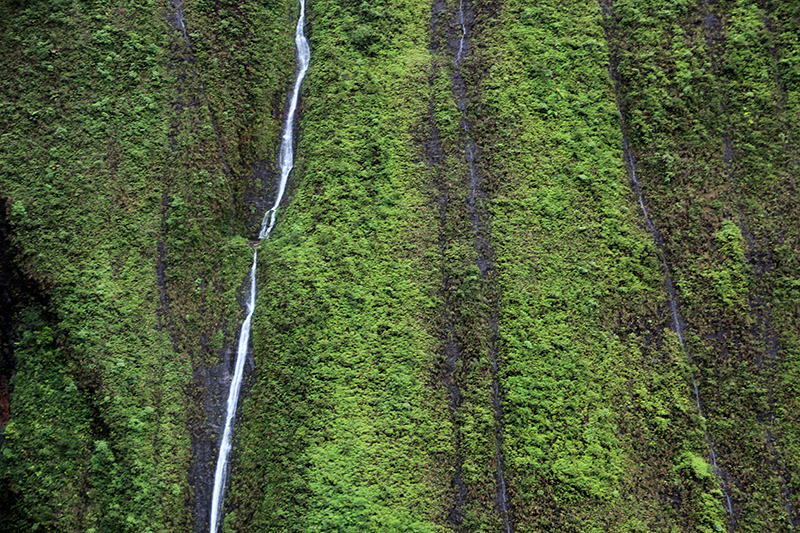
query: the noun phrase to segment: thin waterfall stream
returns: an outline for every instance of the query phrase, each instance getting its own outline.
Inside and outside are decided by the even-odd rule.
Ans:
[[[459,20],[461,28],[461,35],[459,43],[459,48],[455,60],[455,64],[457,68],[459,63],[462,60],[464,52],[464,44],[466,36],[466,28],[463,7],[463,0],[460,0],[459,7]]]
[[[250,338],[250,332],[257,294],[256,276],[257,272],[258,248],[254,247],[253,260],[249,276],[249,288],[247,293],[246,316],[240,331],[234,373],[228,394],[225,424],[216,467],[210,517],[210,533],[216,533],[224,501],[224,493],[229,467],[229,456],[232,446],[232,433]],[[294,84],[289,99],[290,103],[282,136],[278,163],[280,170],[280,175],[277,192],[273,206],[264,214],[259,234],[259,240],[268,239],[276,221],[276,213],[286,189],[286,185],[294,162],[293,143],[294,125],[300,90],[304,78],[310,61],[310,48],[304,32],[305,22],[305,0],[300,0],[300,10],[295,33],[296,54],[298,63]]]
[[[636,172],[635,161],[630,151],[626,133],[624,127],[623,117],[618,106],[623,139],[623,155],[629,169],[634,191],[641,209],[647,226],[660,252],[662,267],[665,274],[665,283],[672,317],[673,327],[678,337],[680,347],[690,364],[694,361],[685,344],[682,321],[678,307],[677,295],[660,237],[650,217],[644,201],[642,190]],[[734,515],[731,498],[727,485],[717,464],[716,454],[711,436],[708,429],[704,427],[704,434],[713,471],[718,478],[724,498],[727,511],[732,524],[734,520]],[[699,415],[704,418],[698,384],[693,372],[689,372],[696,405]]]
[[[441,264],[441,283],[443,300],[441,317],[442,381],[448,392],[451,414],[455,429],[453,439],[455,454],[451,487],[453,496],[452,505],[448,513],[448,521],[456,528],[462,527],[464,517],[464,510],[469,502],[469,494],[463,478],[463,436],[457,423],[462,407],[462,399],[460,382],[457,372],[458,367],[463,358],[462,353],[463,341],[458,331],[454,302],[451,292],[453,285],[453,279],[447,268],[450,236],[448,230],[450,199],[452,192],[451,184],[446,178],[444,169],[445,155],[442,141],[436,121],[436,96],[432,89],[429,106],[431,128],[428,149],[429,163],[433,172],[433,186],[436,192],[439,221],[438,245]],[[437,39],[440,19],[446,8],[443,2],[434,2],[430,21],[431,51],[434,58],[439,55],[439,43]],[[435,58],[432,62],[433,73],[429,79],[429,86],[433,88],[440,67]]]

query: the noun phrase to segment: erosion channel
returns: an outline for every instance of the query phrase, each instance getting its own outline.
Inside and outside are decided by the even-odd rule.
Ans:
[[[113,533],[401,533],[681,532],[792,533],[800,522],[800,5],[796,0],[55,0],[0,2],[0,494],[0,532]]]
[[[441,322],[443,352],[441,369],[442,379],[450,397],[450,407],[456,428],[455,441],[456,461],[452,483],[453,504],[449,514],[450,523],[469,530],[471,522],[469,516],[482,508],[481,514],[494,512],[485,504],[492,500],[500,522],[494,525],[509,533],[513,530],[504,470],[502,401],[498,367],[498,308],[494,252],[491,246],[487,192],[479,162],[480,150],[469,114],[469,96],[475,89],[467,86],[462,68],[472,70],[481,68],[471,55],[472,49],[468,36],[476,18],[469,1],[460,0],[456,8],[441,2],[434,2],[431,20],[433,67],[431,83],[433,90],[430,113],[432,120],[428,154],[434,177],[440,224],[439,244],[444,298]],[[463,449],[475,446],[459,423],[472,414],[486,409],[490,403],[495,427],[482,427],[486,434],[479,442],[483,453],[490,453],[494,463],[493,482],[494,498],[486,499],[487,483],[476,480],[465,480]],[[437,120],[437,106],[459,113],[457,131],[446,132],[443,140]],[[462,390],[476,385],[490,389],[490,394],[462,394]],[[473,248],[468,255],[471,265],[455,254],[463,247]],[[480,308],[477,317],[462,310],[469,307]],[[466,299],[462,288],[467,286],[472,286]],[[479,368],[485,376],[478,379]],[[448,89],[443,82],[449,80]],[[464,274],[471,271],[478,275]]]

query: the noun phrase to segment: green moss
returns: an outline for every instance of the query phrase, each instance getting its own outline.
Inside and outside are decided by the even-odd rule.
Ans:
[[[660,348],[644,339],[671,337],[662,308],[666,299],[653,240],[644,230],[638,206],[633,201],[620,151],[622,143],[600,13],[595,4],[569,7],[545,3],[534,7],[508,2],[497,28],[484,42],[494,64],[481,85],[486,107],[481,125],[494,193],[492,200],[492,234],[496,247],[501,305],[500,321],[506,452],[511,491],[519,531],[535,531],[554,526],[562,530],[622,530],[636,517],[655,529],[670,521],[687,528],[710,527],[722,520],[719,500],[712,516],[705,516],[703,499],[716,485],[714,478],[686,479],[669,472],[683,452],[704,453],[703,436],[687,394],[689,389],[682,352],[674,341]],[[669,508],[661,495],[678,489],[684,496],[682,507]]]
[[[776,33],[770,29],[770,14],[758,2],[721,2],[721,4],[689,3],[682,12],[665,13],[661,4],[613,3],[619,47],[622,100],[651,215],[664,239],[689,332],[689,348],[699,369],[698,379],[708,430],[718,449],[717,460],[726,473],[737,515],[737,527],[748,530],[785,528],[788,521],[781,477],[786,475],[782,464],[795,464],[795,452],[775,440],[774,414],[782,411],[773,384],[780,380],[781,364],[793,357],[782,347],[791,327],[781,326],[767,300],[782,276],[772,270],[777,241],[795,239],[776,227],[793,227],[793,200],[781,191],[793,188],[788,162],[787,112],[782,95]]]
[[[482,276],[469,199],[464,127],[447,39],[458,3],[449,1],[433,25],[429,1],[398,4],[319,0],[308,6],[313,61],[303,90],[293,190],[272,240],[261,244],[258,306],[254,323],[255,383],[242,404],[225,531],[496,531],[501,523],[495,508],[495,418],[491,389],[496,341],[503,415],[502,448],[515,531],[718,531],[727,527],[718,477],[709,469],[707,430],[733,498],[737,531],[787,531],[786,503],[800,509],[797,468],[800,451],[800,367],[797,160],[800,89],[797,2],[621,0],[603,3],[607,18],[593,2],[469,2],[469,53],[460,64],[481,186],[478,205],[493,263]],[[206,418],[193,381],[232,344],[243,312],[237,298],[252,257],[248,240],[260,218],[254,199],[268,197],[293,62],[294,1],[247,3],[199,0],[183,5],[191,48],[171,25],[172,9],[156,2],[5,4],[0,8],[4,76],[0,80],[0,195],[7,199],[17,265],[48,298],[21,304],[15,322],[17,369],[0,462],[0,483],[12,508],[0,521],[7,530],[102,531],[180,531],[192,528],[191,440]],[[659,250],[646,229],[621,154],[618,96],[649,212],[677,289],[691,366],[673,331]],[[459,410],[450,410],[441,357],[447,340],[459,342],[460,359],[449,372],[462,393]],[[455,500],[452,476],[459,461],[468,497],[460,526],[447,521]],[[426,150],[435,126],[442,151],[439,164]],[[617,91],[608,76],[608,57],[619,63]],[[702,417],[690,386],[693,374],[701,391]]]

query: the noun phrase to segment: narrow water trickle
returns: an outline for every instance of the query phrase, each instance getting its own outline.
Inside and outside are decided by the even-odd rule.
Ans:
[[[617,101],[617,107],[623,139],[623,154],[629,170],[634,191],[643,214],[647,226],[658,248],[663,270],[665,274],[665,284],[671,311],[673,327],[678,337],[680,347],[690,364],[694,361],[685,344],[683,328],[683,321],[679,311],[677,295],[669,266],[667,262],[663,243],[650,217],[645,204],[640,182],[637,177],[635,160],[630,150],[621,111]],[[732,525],[734,522],[734,514],[729,489],[720,469],[717,464],[716,454],[710,433],[704,427],[704,433],[707,446],[709,450],[709,456],[713,471],[719,480],[727,511]],[[699,388],[694,373],[690,373],[695,402],[699,415],[704,418]],[[612,70],[612,80],[614,75]]]
[[[454,452],[453,477],[451,483],[453,499],[448,515],[448,521],[456,530],[462,526],[464,518],[464,509],[469,504],[468,491],[463,479],[462,435],[457,421],[461,410],[462,397],[457,373],[457,369],[462,359],[461,347],[462,341],[459,337],[451,294],[451,278],[447,270],[449,244],[448,225],[448,207],[450,202],[451,188],[443,173],[445,157],[436,121],[436,100],[433,88],[435,79],[438,73],[437,62],[434,60],[429,85],[432,89],[429,107],[431,130],[427,145],[428,163],[433,171],[433,186],[436,191],[436,202],[438,206],[439,223],[438,246],[441,263],[442,311],[441,315],[442,381],[448,392],[451,414],[455,429],[453,439]],[[438,50],[436,37],[439,18],[445,7],[441,1],[436,1],[433,6],[430,22],[431,52],[436,57]]]
[[[190,40],[186,26],[184,22],[184,15],[182,2],[179,0],[172,0],[171,4],[176,10],[175,14],[175,18],[179,29],[184,39],[187,48],[191,48],[191,44]]]
[[[616,104],[619,118],[622,141],[623,157],[630,173],[632,188],[639,204],[647,227],[657,247],[665,277],[665,286],[671,311],[673,328],[677,335],[681,349],[690,364],[694,363],[693,358],[685,344],[683,320],[680,314],[677,294],[667,260],[663,242],[649,215],[644,199],[642,188],[636,170],[636,162],[630,149],[627,133],[619,99],[619,91],[615,60],[613,56],[609,66],[609,71],[616,95]],[[716,454],[712,438],[708,430],[704,426],[704,434],[711,464],[714,473],[718,478],[731,525],[735,528],[735,518],[729,488],[724,478],[722,470],[718,467]],[[699,387],[693,372],[690,372],[692,388],[696,406],[700,417],[704,418]],[[605,16],[610,16],[610,11],[603,4],[599,2],[601,11]],[[607,32],[607,41],[611,42]]]
[[[224,493],[229,467],[229,454],[232,447],[231,438],[250,337],[250,329],[256,301],[257,287],[256,281],[258,252],[257,246],[254,250],[253,260],[249,276],[249,287],[246,307],[247,313],[241,328],[238,343],[236,363],[227,401],[226,419],[216,467],[210,519],[210,533],[216,533],[224,501]],[[277,193],[273,206],[264,214],[259,235],[259,240],[268,239],[275,224],[277,210],[285,193],[288,177],[293,167],[293,146],[294,124],[301,85],[307,71],[310,58],[309,45],[304,33],[305,19],[305,0],[300,0],[300,10],[295,33],[295,41],[298,66],[289,102],[290,102],[282,137],[279,159],[280,176]]]
[[[184,9],[181,0],[170,0],[171,6],[175,9],[174,20],[174,29],[180,32],[183,37],[185,49],[183,60],[187,64],[194,65],[196,61],[193,54],[193,49],[187,27],[184,20]],[[217,125],[215,116],[210,101],[206,95],[203,80],[193,66],[191,68],[191,75],[197,78],[200,88],[200,94],[205,103],[212,129],[216,138],[219,150],[219,156],[227,176],[231,174],[231,169],[226,160],[222,142]]]
[[[463,57],[464,51],[464,46],[466,35],[466,29],[464,13],[463,6],[463,0],[460,0],[459,9],[459,20],[461,28],[461,35],[459,43],[459,47],[455,60],[456,67]]]
[[[485,280],[491,287],[490,292],[496,292],[493,279],[494,257],[488,234],[487,216],[479,201],[485,197],[481,175],[477,170],[478,147],[471,135],[472,125],[467,116],[467,107],[466,88],[459,64],[463,59],[469,46],[467,35],[467,19],[464,0],[459,1],[458,19],[461,31],[458,49],[454,59],[455,71],[451,77],[456,94],[457,105],[462,114],[462,128],[464,132],[464,155],[469,174],[469,195],[467,203],[471,222],[474,230],[477,261],[481,279]],[[496,491],[496,504],[503,522],[503,532],[508,533],[514,532],[508,504],[508,492],[505,477],[502,445],[503,419],[499,375],[497,341],[499,337],[498,311],[495,303],[490,324],[492,336],[489,354],[492,365],[492,399],[495,419]]]

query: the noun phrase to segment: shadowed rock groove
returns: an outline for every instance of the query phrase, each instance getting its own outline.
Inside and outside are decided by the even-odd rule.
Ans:
[[[794,512],[791,502],[791,490],[784,474],[779,465],[783,462],[776,441],[775,430],[774,397],[775,367],[779,357],[780,345],[777,335],[772,325],[772,314],[770,306],[766,302],[768,295],[763,288],[755,293],[750,292],[748,305],[754,322],[755,334],[761,336],[764,344],[763,354],[766,355],[767,377],[767,406],[764,413],[758,416],[758,420],[764,429],[765,442],[770,458],[769,463],[775,475],[780,481],[780,492],[783,498],[790,525],[795,526],[793,516]],[[721,95],[726,93],[721,73],[723,60],[718,47],[725,43],[724,27],[720,18],[711,8],[710,2],[706,0],[706,6],[710,9],[704,19],[712,68],[717,85],[717,90]],[[760,251],[754,235],[750,230],[741,200],[734,202],[738,210],[740,231],[745,238],[747,250],[746,258],[755,278],[761,278],[775,267],[769,250]],[[724,119],[726,131],[721,134],[721,142],[728,183],[734,196],[740,199],[740,184],[735,172],[735,149],[731,140],[733,128],[729,110],[722,102],[719,109]],[[762,369],[765,363],[763,355],[758,355],[758,369]],[[767,15],[764,25],[769,32],[771,23]],[[781,92],[779,80],[774,78],[778,92]],[[774,66],[776,52],[773,47],[771,52]]]
[[[453,497],[452,505],[448,513],[448,521],[457,527],[463,524],[464,508],[468,502],[468,493],[462,475],[463,462],[461,434],[458,422],[458,416],[461,405],[461,391],[455,375],[457,366],[462,359],[460,346],[461,342],[456,333],[455,318],[450,297],[451,281],[446,267],[448,210],[451,192],[446,179],[443,175],[444,155],[438,130],[435,121],[435,98],[432,92],[429,106],[430,126],[430,135],[427,148],[428,162],[434,174],[433,179],[439,218],[439,233],[437,238],[441,265],[443,303],[440,322],[441,364],[440,369],[442,381],[448,393],[450,410],[455,429],[454,434],[455,463],[451,489]],[[430,47],[434,58],[438,52],[438,45],[435,37],[441,14],[445,12],[445,5],[441,0],[434,3],[430,22],[432,41]],[[437,68],[434,60],[434,72],[429,80],[429,87],[433,90]]]
[[[467,116],[467,90],[461,70],[461,62],[470,55],[470,44],[468,38],[472,17],[469,0],[460,0],[455,20],[461,30],[457,47],[452,40],[448,40],[454,59],[454,71],[451,76],[452,87],[458,109],[463,114],[461,123],[463,132],[464,156],[468,169],[468,179],[469,195],[467,201],[468,212],[474,235],[474,244],[477,254],[477,266],[486,291],[490,296],[491,316],[489,321],[490,337],[489,357],[492,365],[492,398],[495,422],[495,459],[496,507],[502,519],[505,533],[513,533],[513,522],[508,503],[508,492],[504,474],[502,397],[500,388],[498,360],[499,314],[493,250],[491,246],[488,222],[489,215],[485,206],[486,194],[483,183],[483,178],[477,167],[479,149],[472,135],[472,125]]]

